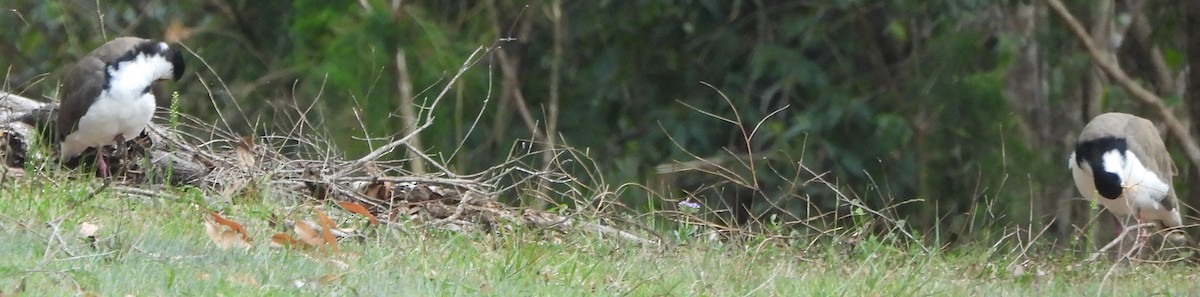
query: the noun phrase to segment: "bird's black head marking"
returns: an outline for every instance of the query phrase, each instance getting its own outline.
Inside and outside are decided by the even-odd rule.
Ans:
[[[1094,181],[1096,185],[1097,192],[1103,197],[1109,199],[1116,199],[1123,193],[1123,189],[1120,177],[1116,174],[1102,170],[1100,171],[1094,171]]]
[[[152,41],[146,41],[139,44],[132,49],[129,50],[107,64],[115,70],[120,70],[121,63],[135,60],[140,55],[146,54],[149,55],[156,55],[161,54],[162,50],[158,42]]]
[[[172,64],[172,79],[176,81],[181,78],[185,70],[185,65],[182,53],[175,49],[164,46],[161,42],[148,40],[139,44],[108,64],[115,70],[119,70],[122,62],[135,60],[140,55],[155,55],[163,57]]]
[[[168,49],[166,56],[173,65],[173,80],[177,81],[183,76],[185,69],[185,65],[182,53],[180,51],[173,49]]]
[[[1117,199],[1123,192],[1122,182],[1119,175],[1104,170],[1104,160],[1103,155],[1110,152],[1116,152],[1121,155],[1123,160],[1128,147],[1127,140],[1124,138],[1113,137],[1109,136],[1083,141],[1078,143],[1075,150],[1075,162],[1081,167],[1086,163],[1091,169],[1097,192],[1103,197],[1110,199]]]

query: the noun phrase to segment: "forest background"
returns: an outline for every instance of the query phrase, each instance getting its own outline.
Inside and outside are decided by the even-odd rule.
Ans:
[[[592,161],[579,161],[575,177],[614,186],[613,196],[632,212],[675,208],[676,202],[690,198],[714,208],[737,207],[739,199],[752,199],[750,219],[800,219],[824,213],[854,211],[833,192],[845,192],[874,209],[885,209],[917,229],[955,237],[985,236],[1017,224],[1048,230],[1046,238],[1064,238],[1093,223],[1094,211],[1074,190],[1065,161],[1085,120],[1106,111],[1130,112],[1160,122],[1180,173],[1175,182],[1184,204],[1200,206],[1198,155],[1189,154],[1189,137],[1200,132],[1200,76],[1186,74],[1200,62],[1200,22],[1200,4],[1170,1],[1067,1],[1066,6],[1087,30],[1099,54],[1148,91],[1159,104],[1130,92],[1120,80],[1097,67],[1087,48],[1054,12],[1040,1],[933,0],[720,1],[714,0],[604,1],[533,0],[529,1],[262,1],[240,0],[176,1],[10,1],[0,5],[0,65],[5,66],[4,88],[17,94],[52,102],[65,67],[108,39],[130,35],[180,42],[187,47],[190,72],[171,88],[181,93],[179,110],[241,134],[283,134],[303,117],[344,154],[358,156],[414,128],[416,115],[430,113],[436,118],[412,143],[414,148],[461,172],[478,172],[523,152],[551,151],[542,148],[573,148]],[[545,208],[564,203],[547,190],[545,197],[507,197],[509,203]],[[425,109],[466,61],[466,69],[437,109]],[[413,173],[433,170],[410,152],[398,151],[390,158],[407,160]],[[565,155],[547,153],[528,162],[534,168],[564,163]],[[837,187],[814,184],[813,172]],[[723,177],[712,168],[729,169]]]

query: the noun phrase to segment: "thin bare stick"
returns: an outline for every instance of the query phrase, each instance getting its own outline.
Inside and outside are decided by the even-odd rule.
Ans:
[[[100,29],[102,36],[104,40],[108,40],[106,28],[104,20],[104,15],[101,10],[101,5],[100,0],[95,0],[96,10],[96,15],[98,19],[98,23],[100,24]]]
[[[355,160],[340,173],[343,174],[357,169],[368,162],[375,160],[402,145],[425,129],[433,124],[434,117],[432,112],[427,112],[422,120],[422,124],[411,130],[409,134],[398,140],[396,140],[372,151],[366,155]],[[478,55],[489,50],[482,47],[479,47],[469,56],[459,69],[457,73],[448,81],[442,91],[437,95],[432,103],[426,108],[432,110],[437,107],[440,101],[449,91],[454,86],[456,81],[473,65],[476,60]]]
[[[229,90],[227,86],[211,65],[209,65],[205,59],[186,45],[182,43],[178,44],[193,55],[195,58],[199,59],[209,72],[211,74],[216,78],[221,87],[225,90],[226,94],[232,95],[233,93]],[[226,129],[232,131],[232,127],[229,124],[217,103],[212,91],[201,75],[197,75],[197,77],[201,82],[201,84],[206,90],[209,95],[210,102],[211,102],[221,121],[224,125]],[[241,115],[244,121],[249,122],[249,120],[245,118],[245,115],[240,106],[234,98],[231,98],[231,100]]]

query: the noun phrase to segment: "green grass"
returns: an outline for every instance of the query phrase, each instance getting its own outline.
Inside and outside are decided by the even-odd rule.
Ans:
[[[414,229],[363,229],[368,239],[342,242],[341,248],[355,257],[335,256],[347,265],[335,265],[330,256],[269,247],[269,237],[283,228],[268,226],[271,213],[286,219],[306,219],[288,206],[262,202],[224,206],[227,217],[242,223],[252,234],[255,246],[247,251],[218,249],[208,238],[202,226],[203,213],[194,203],[128,196],[107,190],[89,198],[98,181],[57,184],[46,181],[8,181],[0,192],[0,264],[0,293],[12,293],[19,285],[28,296],[66,296],[93,293],[104,296],[133,294],[138,296],[297,295],[427,296],[448,295],[545,296],[599,295],[660,296],[970,296],[1041,296],[1045,295],[1188,296],[1200,291],[1200,277],[1195,268],[1181,264],[1120,266],[1115,267],[1108,262],[1078,265],[1078,259],[1047,254],[1040,256],[1019,255],[1008,251],[989,252],[990,245],[960,248],[944,253],[929,253],[869,239],[853,247],[834,245],[802,249],[749,240],[743,245],[698,240],[662,247],[644,247],[586,234],[565,234],[522,229],[491,234]],[[83,222],[101,225],[94,245],[77,234]],[[316,278],[341,274],[341,278],[322,284]],[[183,193],[184,201],[203,201],[194,193]]]

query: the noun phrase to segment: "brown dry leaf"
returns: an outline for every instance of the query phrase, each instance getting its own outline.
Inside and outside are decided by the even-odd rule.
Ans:
[[[165,33],[163,38],[166,42],[173,43],[177,43],[181,42],[189,37],[192,32],[192,29],[185,26],[179,18],[174,18],[171,22]]]
[[[235,147],[235,152],[239,167],[246,169],[255,168],[257,163],[254,153],[254,139],[250,136],[241,136]]]
[[[228,249],[232,247],[237,247],[245,249],[248,249],[250,246],[249,242],[242,236],[238,233],[232,230],[226,230],[212,220],[207,219],[203,221],[206,232],[212,241],[221,249]]]
[[[93,224],[88,222],[84,222],[80,224],[79,235],[81,237],[93,237],[100,227],[100,225]]]
[[[326,243],[321,237],[321,235],[311,227],[308,223],[301,221],[296,221],[294,225],[294,230],[297,234],[299,236],[299,240],[311,246],[322,246]]]
[[[251,239],[246,229],[242,227],[239,223],[226,219],[219,215],[218,213],[210,211],[210,213],[213,219],[218,224],[226,226],[230,228],[235,232],[241,235],[243,240],[248,242],[252,240]]]
[[[334,222],[323,212],[319,209],[314,209],[314,211],[317,215],[319,220],[317,221],[322,228],[322,235],[327,243],[328,243],[334,252],[338,252],[338,246],[337,241],[332,233],[332,229],[336,227],[335,226]]]
[[[296,239],[286,234],[276,234],[272,236],[271,245],[275,247],[287,248],[298,247],[308,247],[307,243]]]
[[[294,225],[294,230],[300,241],[310,246],[322,246],[326,243],[319,232],[316,231],[309,223],[302,221],[297,221]]]
[[[381,222],[373,215],[364,207],[360,204],[354,202],[344,201],[337,201],[336,203],[344,209],[351,212],[367,217],[370,223],[377,225]]]

